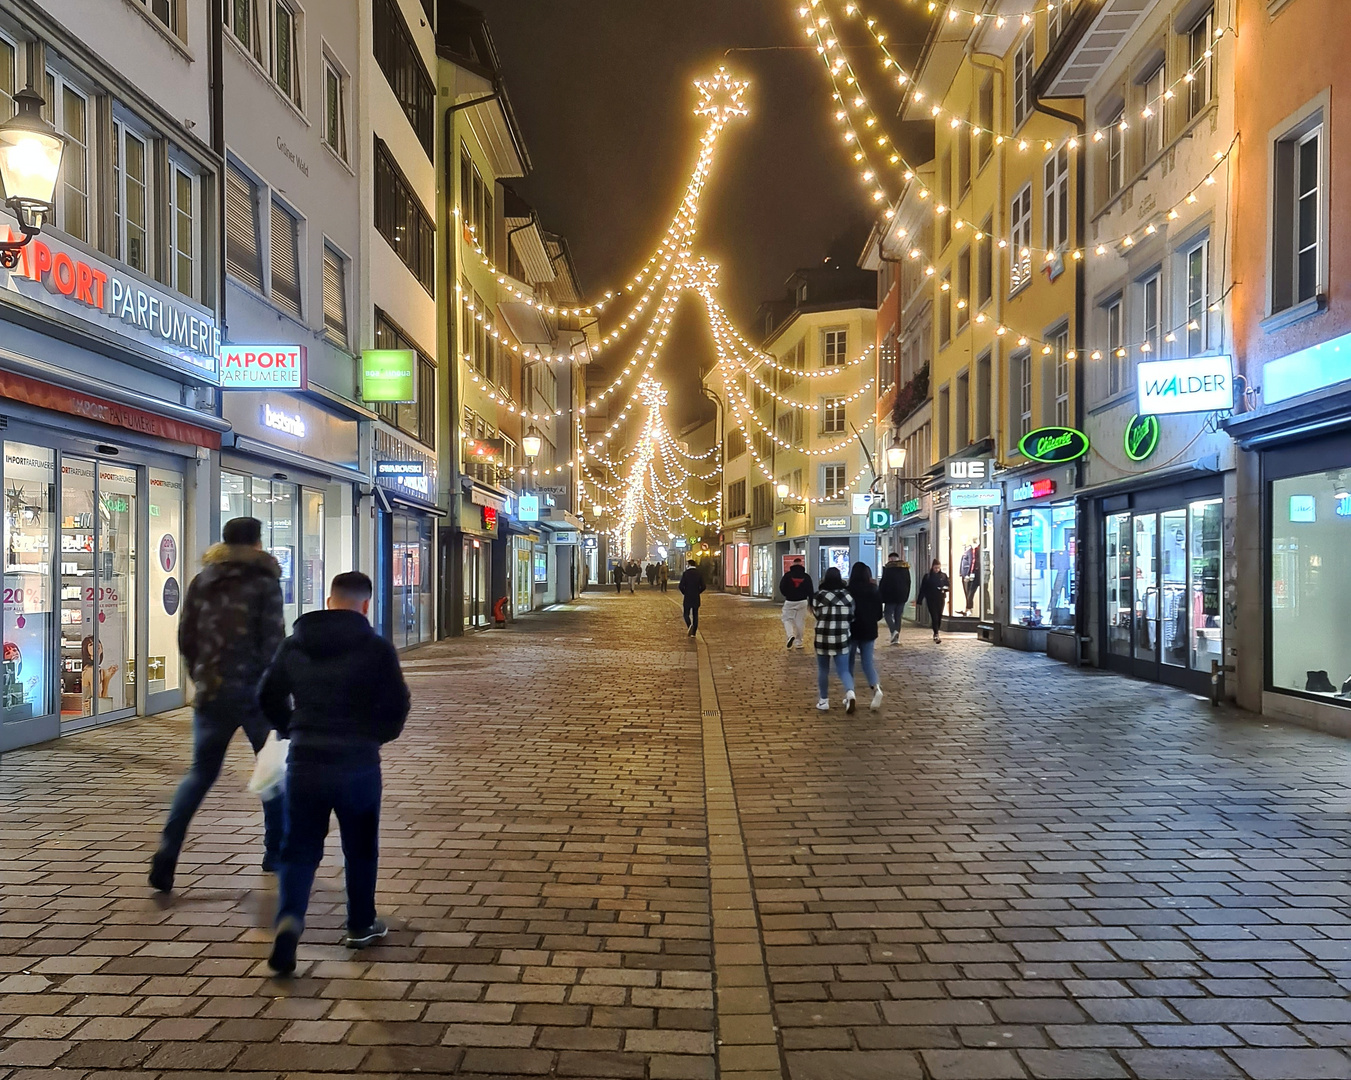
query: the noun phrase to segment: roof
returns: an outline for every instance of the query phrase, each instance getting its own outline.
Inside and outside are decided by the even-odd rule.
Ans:
[[[437,0],[436,50],[439,57],[477,75],[490,84],[492,97],[474,109],[495,106],[521,166],[520,175],[528,174],[532,168],[522,131],[516,118],[502,78],[500,60],[484,13],[460,0]],[[475,97],[488,97],[485,92]],[[466,104],[457,100],[456,105]]]
[[[826,266],[797,269],[786,281],[783,298],[763,303],[757,311],[757,321],[764,331],[764,345],[768,343],[799,315],[824,311],[864,308],[876,309],[876,273],[832,262]]]

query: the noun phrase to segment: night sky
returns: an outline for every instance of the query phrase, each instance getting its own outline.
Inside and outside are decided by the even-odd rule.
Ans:
[[[697,96],[691,82],[725,64],[734,76],[752,80],[746,97],[752,115],[731,122],[723,134],[703,200],[696,249],[721,265],[722,300],[746,331],[758,303],[781,296],[785,279],[798,267],[816,265],[831,251],[853,263],[860,251],[874,210],[851,168],[831,114],[829,82],[815,50],[803,48],[795,0],[479,0],[500,53],[507,91],[524,133],[534,172],[512,185],[537,209],[544,227],[567,236],[588,298],[623,283],[653,251],[676,206],[693,163],[702,122],[691,113]],[[712,364],[712,346],[697,298],[684,298],[659,373],[672,391],[669,419],[676,425],[698,414],[698,366]],[[874,0],[908,41],[919,42],[924,25],[898,26],[896,0]],[[871,97],[883,115],[894,113],[900,97],[884,90]],[[860,40],[856,56],[863,67],[876,68],[881,58]]]

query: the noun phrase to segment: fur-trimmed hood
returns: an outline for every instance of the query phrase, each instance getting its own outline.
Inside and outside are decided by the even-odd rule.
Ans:
[[[247,545],[217,543],[208,548],[203,557],[203,567],[224,566],[230,564],[238,564],[242,567],[252,567],[280,580],[281,568],[275,557],[265,550]]]

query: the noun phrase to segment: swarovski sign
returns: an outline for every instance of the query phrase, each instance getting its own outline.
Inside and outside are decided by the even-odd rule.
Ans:
[[[1137,370],[1138,414],[1147,415],[1232,411],[1234,404],[1232,358],[1226,354],[1139,363]]]

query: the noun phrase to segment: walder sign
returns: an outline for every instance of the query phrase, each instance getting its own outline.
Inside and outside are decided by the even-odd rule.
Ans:
[[[1232,358],[1226,354],[1140,363],[1137,369],[1138,411],[1140,415],[1153,415],[1229,411],[1234,407]]]

